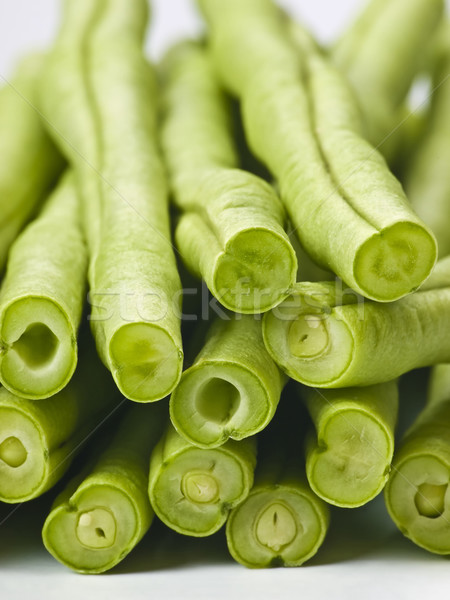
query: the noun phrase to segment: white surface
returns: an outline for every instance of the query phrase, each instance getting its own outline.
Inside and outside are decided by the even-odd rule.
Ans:
[[[291,598],[365,600],[384,598],[408,599],[443,596],[448,597],[450,589],[450,566],[447,560],[426,553],[403,538],[387,518],[381,496],[367,507],[351,511],[341,511],[338,519],[334,520],[329,536],[319,555],[304,568],[250,571],[233,563],[227,555],[222,532],[211,539],[191,540],[157,528],[150,533],[137,549],[112,573],[96,577],[80,576],[71,573],[53,560],[46,552],[40,543],[40,525],[51,500],[51,494],[27,506],[20,507],[10,516],[13,507],[0,506],[0,600],[56,599],[111,600],[128,598],[218,600],[234,598],[287,599]],[[8,77],[15,59],[29,49],[45,46],[51,39],[58,21],[58,0],[0,0],[0,77]],[[201,22],[187,0],[155,0],[153,22],[147,47],[152,57],[158,57],[173,40],[184,34],[193,34],[201,28]],[[325,41],[333,38],[362,4],[362,0],[279,0],[283,5],[296,12]]]

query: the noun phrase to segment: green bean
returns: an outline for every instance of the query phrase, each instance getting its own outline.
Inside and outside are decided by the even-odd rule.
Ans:
[[[38,497],[57,483],[67,470],[73,459],[108,412],[113,412],[118,404],[117,394],[108,381],[101,364],[97,364],[94,356],[87,352],[81,362],[76,374],[68,386],[51,398],[35,401],[17,397],[4,388],[0,388],[0,500],[9,503],[19,503]]]
[[[439,365],[432,370],[431,382],[426,405],[413,425],[406,434],[395,454],[391,475],[385,490],[385,502],[390,515],[402,533],[418,545],[436,554],[450,554],[450,507],[448,486],[450,479],[450,365]]]
[[[423,63],[424,48],[434,36],[443,14],[444,4],[443,0],[371,0],[354,23],[333,48],[333,58],[346,74],[354,88],[364,112],[368,128],[369,139],[374,144],[385,144],[396,126],[400,125],[399,110],[418,71]]]
[[[268,352],[287,374],[306,385],[327,388],[370,385],[393,379],[414,368],[450,361],[450,338],[447,334],[450,327],[450,258],[440,260],[430,279],[419,291],[396,302],[386,304],[364,301],[351,291],[340,289],[338,283],[329,282],[297,284],[294,293],[278,307],[265,315],[263,323],[263,336]]]
[[[329,522],[329,510],[326,504],[312,492],[306,478],[300,433],[305,429],[297,410],[285,409],[290,398],[283,398],[276,416],[267,429],[258,435],[258,459],[255,474],[255,483],[247,498],[231,511],[226,526],[227,543],[230,552],[235,560],[250,568],[277,566],[299,566],[312,557],[323,543]]]
[[[91,323],[99,354],[125,396],[136,401],[153,401],[166,396],[175,386],[181,374],[182,362],[179,305],[181,287],[170,240],[166,183],[156,137],[157,97],[154,76],[141,51],[148,10],[146,0],[136,0],[131,3],[126,0],[68,0],[65,4],[62,28],[46,67],[41,88],[42,109],[57,125],[56,140],[74,167],[82,197],[84,221],[90,256],[88,275],[92,308]]]
[[[260,321],[251,316],[232,317],[227,320],[218,319],[209,330],[206,342],[191,367],[185,370],[179,384],[172,394],[170,401],[170,414],[172,422],[180,434],[193,444],[206,448],[218,446],[226,442],[229,438],[240,440],[256,433],[264,428],[271,420],[277,407],[285,378],[267,352],[263,341]]]
[[[304,389],[302,394],[305,398],[308,410],[313,421],[316,433],[310,437],[307,449],[306,470],[309,483],[313,491],[327,502],[341,507],[352,508],[365,504],[375,497],[383,488],[388,478],[394,450],[394,433],[398,410],[398,385],[393,381],[368,387],[327,390]]]
[[[256,448],[254,438],[248,438],[239,442],[230,440],[220,447],[212,449],[202,449],[192,445],[179,435],[170,424],[166,432],[152,453],[149,478],[149,495],[152,506],[156,514],[165,524],[179,533],[197,537],[208,536],[219,530],[226,521],[229,511],[247,496],[253,483],[253,473],[256,462]]]
[[[450,45],[448,41],[450,32],[450,23],[445,29],[446,37],[446,46],[440,50],[432,81],[431,111],[426,123],[425,131],[407,168],[405,176],[405,188],[412,204],[417,213],[432,230],[437,238],[440,258],[450,254],[450,237],[449,233],[450,219],[450,171],[448,167],[450,160],[450,120],[448,108],[450,104]]]
[[[229,309],[243,313],[263,312],[279,303],[287,294],[296,277],[297,265],[295,254],[283,229],[285,214],[283,206],[271,186],[261,179],[252,174],[237,168],[238,158],[233,139],[230,106],[215,77],[208,54],[198,43],[182,43],[171,50],[165,61],[166,89],[166,113],[162,138],[167,160],[172,177],[175,200],[182,213],[175,237],[184,260],[191,270],[204,278],[211,292]]]
[[[63,162],[45,131],[35,107],[38,81],[41,75],[42,56],[32,55],[22,61],[10,81],[0,89],[0,155],[9,158],[0,163],[0,271],[4,267],[9,247],[25,224],[33,215],[62,170]]]
[[[88,465],[85,472],[73,479],[56,499],[43,527],[42,536],[46,549],[61,563],[81,573],[100,573],[110,569],[117,564],[137,545],[151,525],[154,514],[148,498],[148,467],[151,451],[160,436],[165,417],[165,407],[161,404],[154,406],[133,406],[121,421],[120,426],[112,440],[93,465]]]
[[[218,72],[229,89],[241,99],[244,123],[250,147],[278,179],[280,193],[303,246],[316,262],[333,271],[351,287],[368,298],[385,302],[397,299],[416,289],[429,275],[435,263],[437,251],[434,237],[412,211],[400,184],[390,172],[382,156],[363,138],[359,110],[347,83],[337,69],[303,38],[302,52],[298,52],[299,36],[294,44],[285,21],[270,0],[229,0],[226,12],[220,0],[199,0],[212,30],[212,50]]]
[[[41,213],[19,236],[11,248],[7,264],[6,274],[0,292],[0,381],[11,392],[25,398],[34,399],[49,397],[63,388],[73,375],[77,361],[77,333],[83,307],[87,262],[87,252],[79,218],[80,208],[72,174],[68,173],[62,180],[45,205]]]

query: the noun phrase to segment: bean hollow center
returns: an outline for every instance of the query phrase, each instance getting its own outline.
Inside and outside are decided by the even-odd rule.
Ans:
[[[58,339],[48,326],[42,323],[34,323],[29,325],[17,341],[13,343],[12,347],[17,353],[28,368],[33,369],[38,369],[43,367],[52,361],[56,353],[59,343]]]
[[[16,436],[10,436],[3,441],[0,445],[0,460],[10,467],[15,468],[19,467],[24,464],[27,458],[27,452],[21,441]]]
[[[221,425],[227,424],[239,408],[241,398],[239,390],[232,384],[224,379],[213,377],[203,384],[197,393],[196,404],[197,412],[206,420]]]
[[[438,485],[434,484],[424,483],[418,487],[418,490],[415,496],[415,503],[417,510],[421,516],[432,518],[437,518],[441,516],[445,508],[445,496],[447,489],[447,484]]]

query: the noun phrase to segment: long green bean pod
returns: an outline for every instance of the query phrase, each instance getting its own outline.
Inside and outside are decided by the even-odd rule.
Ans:
[[[314,424],[315,434],[310,436],[307,446],[306,471],[310,486],[315,493],[329,503],[340,507],[353,508],[365,504],[375,497],[383,488],[388,478],[394,451],[394,433],[398,411],[398,388],[396,380],[372,386],[334,390],[319,390],[305,387],[302,391],[308,410]]]
[[[221,0],[198,0],[212,29],[212,50],[218,72],[229,89],[241,99],[244,124],[250,147],[278,179],[280,193],[303,246],[316,262],[334,272],[351,287],[366,297],[383,302],[395,300],[416,289],[429,275],[436,261],[436,242],[432,234],[413,212],[400,184],[389,170],[383,158],[362,136],[360,113],[352,92],[340,72],[303,36],[302,51],[298,50],[300,35],[294,43],[284,16],[270,0],[228,0],[226,10]]]
[[[90,256],[88,276],[92,309],[91,323],[100,356],[125,396],[136,401],[153,401],[164,397],[174,388],[181,374],[183,356],[180,329],[180,283],[170,239],[166,182],[156,137],[157,98],[154,74],[143,56],[142,47],[148,9],[146,0],[67,0],[64,6],[62,29],[46,66],[41,88],[41,107],[56,125],[55,138],[73,165],[82,197],[84,224]]]
[[[269,309],[284,299],[296,278],[297,264],[295,253],[283,228],[285,213],[282,203],[271,186],[251,173],[238,169],[238,155],[234,145],[230,107],[218,83],[207,50],[194,43],[182,43],[171,50],[164,63],[166,112],[162,138],[166,157],[172,177],[175,200],[182,213],[175,235],[177,244],[186,263],[192,271],[204,278],[211,292],[229,309],[243,313],[258,313]]]
[[[424,49],[433,37],[441,20],[444,8],[444,0],[371,0],[350,28],[338,41],[333,48],[332,55],[336,62],[347,75],[356,93],[363,110],[368,129],[369,140],[374,144],[383,144],[400,123],[399,110],[418,71],[423,65]]]
[[[412,369],[450,361],[450,338],[448,334],[450,326],[450,258],[439,260],[431,278],[419,291],[396,302],[384,304],[363,300],[351,291],[342,290],[338,284],[329,282],[297,284],[294,293],[280,305],[265,315],[263,323],[263,334],[266,347],[273,358],[289,376],[307,385],[323,388],[332,388],[369,385],[393,379]]]
[[[112,440],[93,465],[87,467],[86,472],[74,478],[56,499],[43,527],[42,536],[46,548],[58,561],[76,571],[83,573],[100,573],[110,569],[121,561],[138,543],[149,529],[154,515],[148,496],[148,466],[151,452],[159,438],[165,422],[165,408],[162,404],[149,406],[133,406],[125,416]]]
[[[9,503],[17,503],[27,501],[39,496],[52,487],[66,472],[72,460],[108,412],[114,412],[119,400],[113,385],[108,385],[107,371],[103,374],[103,367],[88,353],[80,362],[77,372],[70,383],[60,392],[50,398],[34,401],[17,397],[4,388],[0,388],[0,500]]]
[[[446,35],[445,46],[439,50],[432,81],[431,107],[424,133],[416,150],[406,170],[405,179],[405,188],[412,204],[417,213],[432,230],[437,238],[440,257],[450,255],[450,237],[449,233],[450,219],[450,170],[448,166],[450,162],[450,118],[449,114],[450,96],[450,22],[443,31]]]
[[[247,498],[231,512],[226,525],[227,544],[233,558],[245,566],[252,568],[276,566],[299,566],[316,554],[324,539],[329,523],[329,510],[326,504],[312,492],[306,478],[303,452],[300,432],[306,429],[297,410],[286,409],[291,398],[286,397],[282,399],[279,409],[273,421],[258,437],[258,456],[254,485]]]
[[[39,399],[51,396],[63,388],[73,375],[77,361],[77,333],[80,322],[84,299],[87,265],[87,251],[79,217],[80,206],[72,174],[67,173],[48,200],[39,216],[23,231],[12,245],[7,262],[6,275],[0,290],[0,379],[2,384],[13,393],[28,399]]]
[[[239,440],[255,434],[263,429],[270,421],[275,413],[286,378],[267,352],[263,341],[260,321],[251,316],[240,315],[236,319],[232,316],[227,320],[217,319],[210,328],[205,344],[192,365],[184,371],[179,384],[172,394],[170,400],[170,417],[177,431],[191,443],[204,448],[216,447],[226,442],[229,438]]]
[[[35,55],[22,60],[11,80],[0,89],[0,155],[8,159],[0,162],[0,270],[3,270],[9,247],[25,224],[33,215],[62,170],[63,162],[50,138],[46,133],[35,107],[38,83],[41,76],[42,56]]]
[[[449,490],[450,474],[450,365],[439,365],[432,370],[427,404],[400,444],[395,454],[391,475],[385,489],[385,502],[390,515],[402,533],[418,545],[436,554],[450,554],[450,494]]]
[[[239,442],[230,440],[218,448],[204,449],[193,446],[178,434],[170,423],[167,430],[152,453],[149,477],[149,495],[152,506],[156,514],[165,524],[179,533],[196,537],[208,536],[220,529],[225,522],[231,509],[245,499],[253,485],[253,473],[256,462],[256,447],[254,438],[248,438]]]

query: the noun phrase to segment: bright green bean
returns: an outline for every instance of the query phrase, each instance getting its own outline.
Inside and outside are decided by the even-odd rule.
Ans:
[[[90,255],[89,280],[92,309],[91,322],[99,353],[125,396],[136,401],[154,401],[166,396],[175,386],[181,374],[183,356],[180,329],[180,283],[170,239],[165,173],[159,154],[156,129],[157,97],[154,76],[141,51],[148,10],[146,0],[68,0],[65,5],[61,32],[47,64],[41,88],[42,109],[57,125],[56,139],[74,167],[82,196],[84,221]]]
[[[434,35],[441,20],[444,8],[444,0],[371,0],[350,28],[335,45],[332,53],[336,62],[346,74],[354,88],[364,112],[370,141],[374,144],[381,144],[383,149],[395,127],[399,126],[401,121],[399,110],[417,73],[423,65],[424,50]]]
[[[385,490],[385,502],[390,515],[402,533],[418,545],[436,554],[450,554],[450,503],[449,499],[450,465],[450,365],[439,365],[433,369],[427,403],[414,424],[406,434],[395,454],[391,475]]]
[[[49,489],[65,474],[73,459],[108,412],[114,412],[119,400],[113,385],[109,385],[109,379],[101,364],[97,364],[93,353],[85,355],[74,377],[68,386],[51,398],[38,401],[23,399],[13,395],[4,388],[0,388],[0,500],[9,503],[18,503],[30,500],[39,496]]]
[[[258,459],[255,474],[255,483],[247,498],[231,512],[226,525],[227,544],[233,558],[245,566],[252,568],[276,566],[299,566],[316,554],[323,542],[329,523],[329,510],[326,504],[312,492],[305,475],[304,459],[300,433],[306,428],[299,419],[298,410],[285,410],[290,398],[283,398],[279,410],[268,428],[258,435]]]
[[[2,384],[13,393],[25,398],[34,399],[49,397],[63,388],[71,378],[77,364],[77,333],[82,311],[86,284],[87,251],[79,217],[80,207],[72,174],[68,173],[62,180],[48,200],[41,213],[19,236],[12,246],[9,255],[5,277],[0,292],[0,379]]]
[[[338,283],[324,282],[320,283],[298,284],[293,294],[278,307],[265,315],[263,323],[264,340],[269,353],[287,374],[306,385],[327,388],[370,385],[393,379],[414,368],[450,361],[450,258],[439,261],[430,279],[419,291],[396,302],[384,304],[363,300],[350,290],[340,290]]]
[[[138,543],[150,527],[154,514],[148,498],[148,466],[151,452],[159,438],[165,421],[165,407],[161,404],[151,406],[133,406],[122,420],[119,428],[111,442],[94,463],[72,481],[56,499],[43,527],[42,536],[47,550],[61,563],[81,573],[100,573],[110,569],[121,561]]]
[[[366,387],[336,390],[317,390],[305,387],[302,391],[317,434],[310,437],[307,449],[306,472],[310,486],[315,493],[329,503],[340,507],[353,508],[365,504],[375,497],[383,488],[388,478],[394,450],[394,434],[398,410],[398,388],[396,381]]]
[[[358,107],[346,82],[338,70],[305,37],[294,44],[283,16],[270,0],[228,0],[226,11],[221,0],[199,0],[212,30],[212,50],[216,66],[226,86],[241,99],[244,124],[251,148],[278,179],[281,195],[304,248],[316,262],[333,271],[355,290],[368,298],[385,302],[397,299],[416,289],[429,275],[435,263],[437,251],[434,237],[413,212],[400,184],[390,172],[383,158],[363,137]]]
[[[9,247],[25,224],[33,215],[62,170],[63,162],[45,131],[35,107],[38,83],[41,75],[42,57],[37,55],[29,57],[22,61],[11,80],[0,89],[0,156],[9,158],[0,162],[0,271],[4,267]]]
[[[232,317],[228,320],[218,319],[211,327],[205,344],[193,363],[183,374],[179,384],[172,394],[170,401],[170,413],[171,419],[178,432],[190,442],[201,447],[209,448],[221,445],[230,438],[240,440],[256,433],[264,428],[271,420],[276,410],[285,378],[267,352],[262,338],[261,321],[249,316]]]
[[[234,145],[230,109],[227,99],[216,80],[208,54],[198,43],[183,43],[172,49],[165,61],[166,89],[165,99],[166,112],[162,138],[169,169],[172,176],[175,200],[182,213],[175,237],[185,261],[192,271],[203,277],[212,293],[229,309],[243,313],[258,313],[269,309],[284,299],[296,278],[297,260],[283,227],[285,219],[284,208],[271,186],[251,173],[238,169],[238,156]]]
[[[256,462],[256,447],[254,438],[248,438],[239,442],[230,440],[220,447],[212,449],[202,449],[192,445],[179,435],[170,424],[166,432],[152,453],[149,478],[149,495],[152,506],[158,517],[169,527],[182,534],[198,537],[208,536],[219,530],[226,521],[229,511],[245,499],[253,485],[253,473]]]
[[[450,255],[450,170],[448,166],[450,162],[450,117],[449,112],[450,98],[450,24],[444,29],[446,45],[440,50],[432,81],[431,111],[427,119],[424,133],[406,171],[405,180],[405,188],[412,204],[417,213],[432,230],[437,238],[440,257]]]

